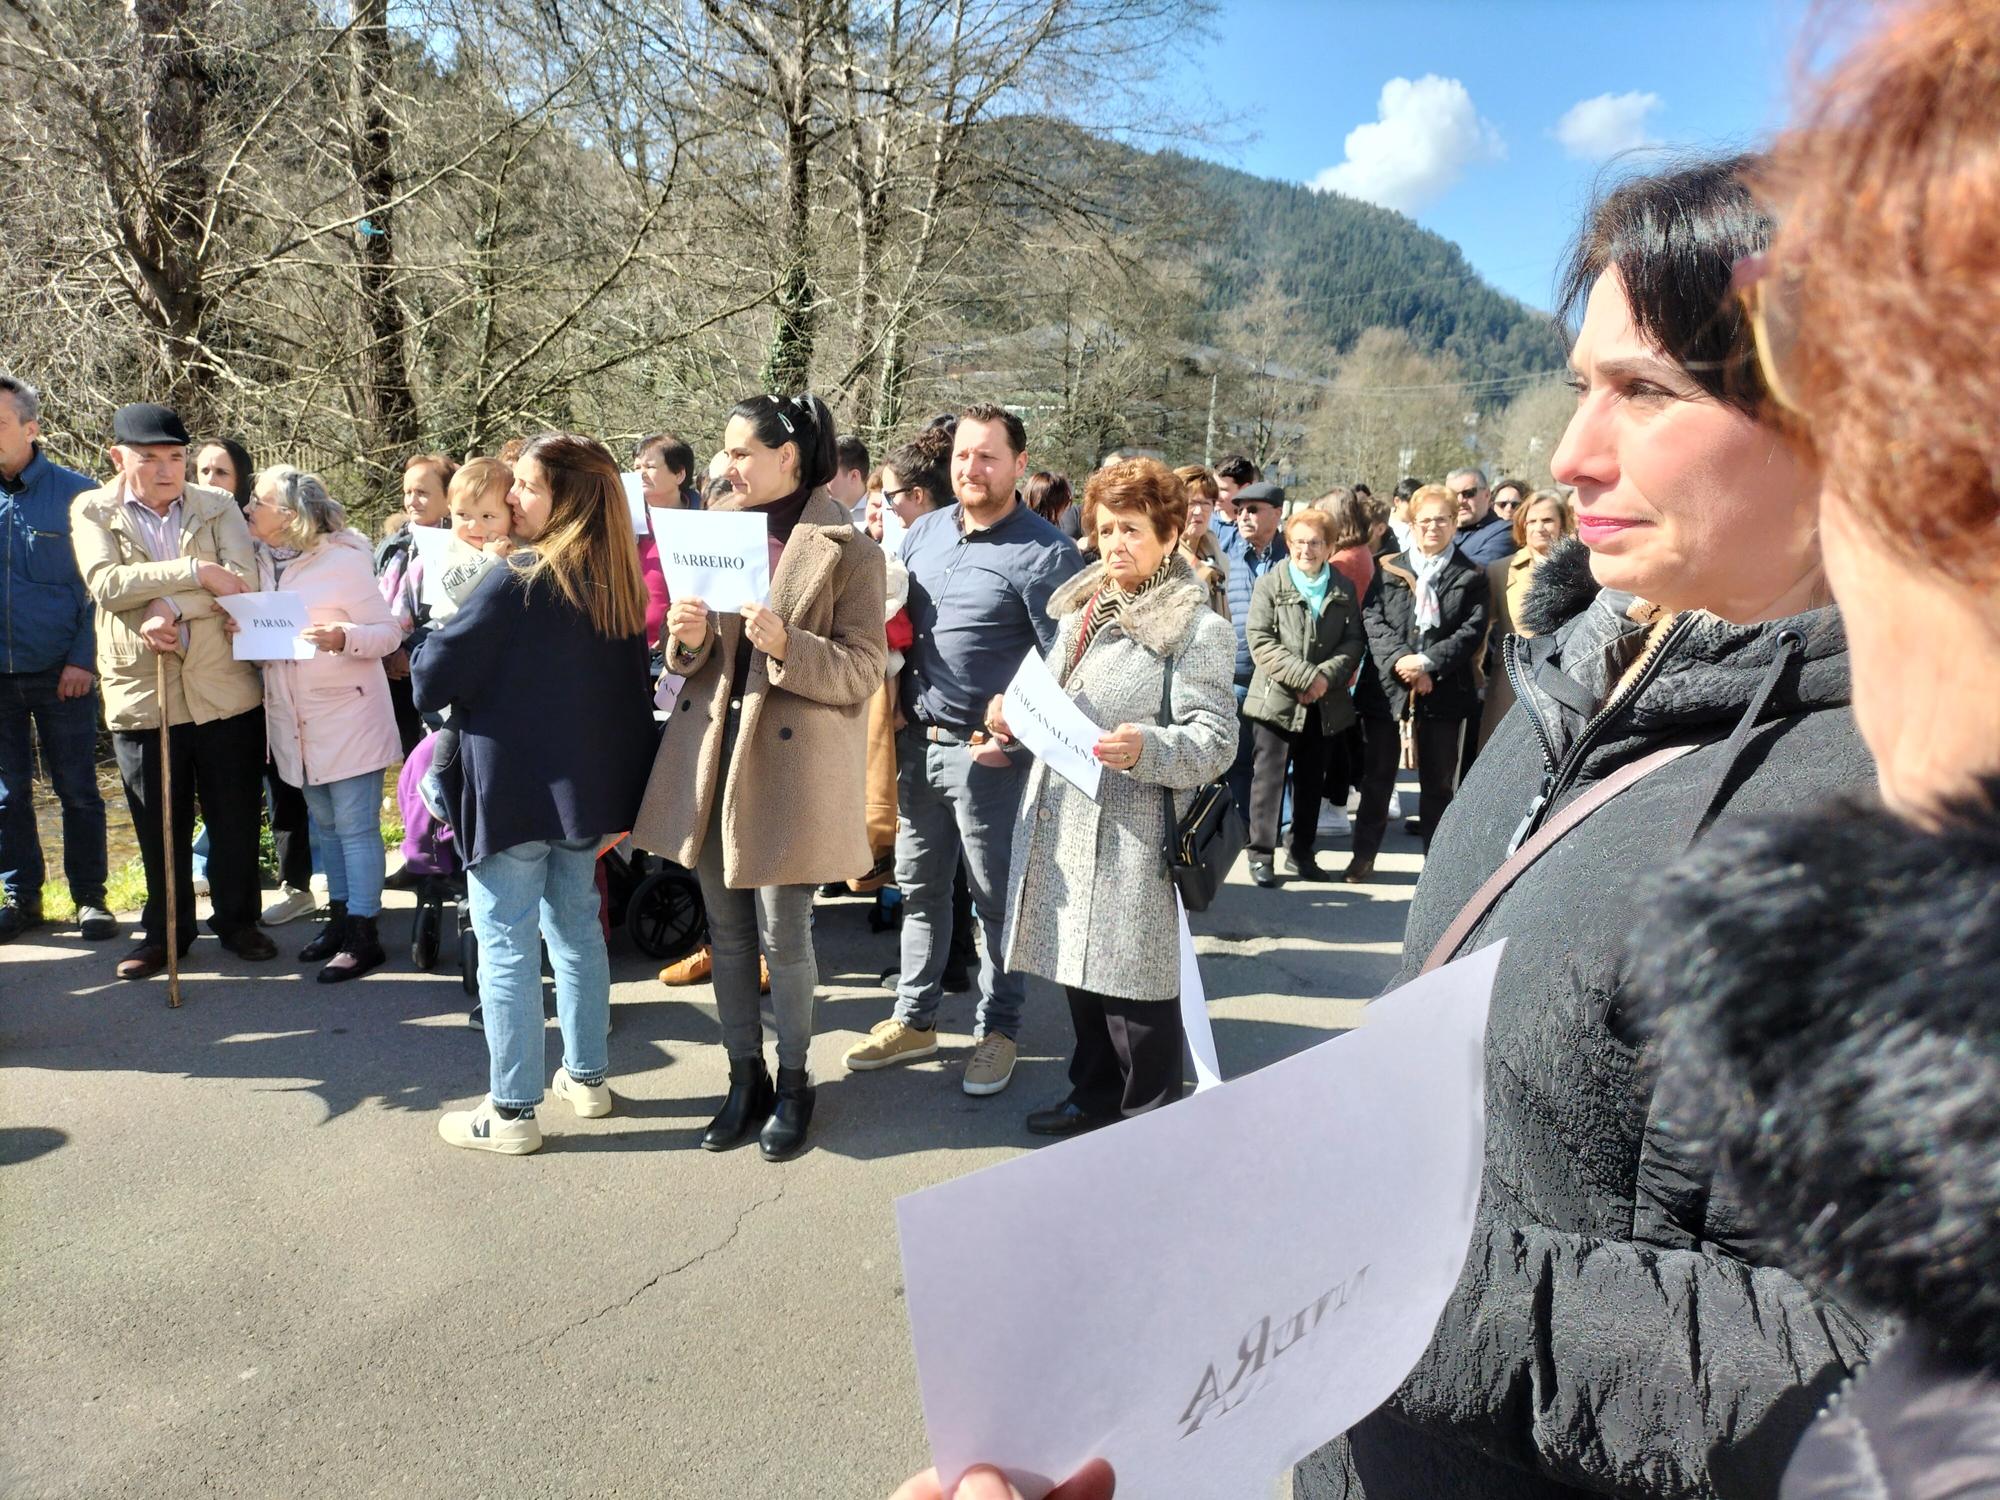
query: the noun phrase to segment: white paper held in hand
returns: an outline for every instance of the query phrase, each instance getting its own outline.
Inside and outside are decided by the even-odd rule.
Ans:
[[[928,1433],[946,1493],[972,1463],[996,1463],[1033,1500],[1095,1456],[1113,1465],[1120,1495],[1185,1500],[1266,1493],[1273,1478],[1374,1410],[1398,1388],[1423,1353],[1460,1274],[1474,1225],[1483,1156],[1483,1035],[1500,949],[1496,944],[1376,1001],[1358,1030],[1174,1105],[898,1200],[906,1296]],[[1009,1311],[967,1335],[965,1287],[1000,1287]]]
[[[1093,749],[1105,731],[1084,713],[1061,687],[1037,651],[1030,650],[1005,691],[1003,709],[1010,734],[1091,799],[1098,800],[1103,768]]]
[[[421,583],[418,600],[426,609],[437,610],[445,601],[442,585],[443,574],[450,564],[454,549],[468,545],[460,543],[449,526],[430,527],[411,523],[408,528],[412,551],[420,565]]]
[[[770,590],[769,532],[767,519],[761,512],[661,510],[652,519],[659,560],[670,599],[699,598],[718,614],[736,612],[744,603],[768,603]]]
[[[235,660],[262,661],[309,660],[318,653],[314,646],[300,639],[300,633],[313,622],[302,596],[294,592],[272,591],[216,596],[216,602],[240,627],[232,637],[232,655]]]
[[[621,484],[635,535],[645,534],[648,530],[648,508],[644,496],[642,476],[632,471],[625,471],[620,474]]]

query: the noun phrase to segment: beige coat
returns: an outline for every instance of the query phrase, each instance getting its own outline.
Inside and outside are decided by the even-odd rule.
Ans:
[[[789,638],[783,663],[754,650],[745,689],[740,728],[725,776],[721,759],[735,652],[744,648],[740,615],[711,615],[708,636],[690,662],[668,661],[686,680],[661,743],[633,831],[634,842],[691,869],[696,865],[721,790],[724,882],[734,888],[827,883],[862,876],[874,863],[865,826],[868,703],[882,690],[888,656],[884,626],[885,568],[883,552],[822,489],[811,497],[772,578],[771,607],[786,623]]]
[[[228,493],[189,483],[184,492],[180,559],[155,563],[126,514],[122,482],[80,494],[71,508],[73,546],[82,578],[96,608],[96,658],[107,723],[115,731],[159,727],[155,654],[138,635],[152,600],[166,597],[179,609],[190,639],[185,653],[165,657],[168,723],[207,723],[262,707],[262,683],[255,663],[235,660],[214,597],[194,582],[188,558],[220,564],[254,589],[259,579],[253,544],[240,510]]]
[[[1497,645],[1508,634],[1533,635],[1518,624],[1539,556],[1524,548],[1487,566],[1493,621],[1488,638]],[[1488,679],[1477,743],[1482,746],[1514,705],[1516,695],[1503,667],[1498,667]]]

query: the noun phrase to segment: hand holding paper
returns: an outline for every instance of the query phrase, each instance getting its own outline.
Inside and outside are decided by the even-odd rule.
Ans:
[[[1056,772],[1096,801],[1104,764],[1094,752],[1104,733],[1103,727],[1090,720],[1059,685],[1038,652],[1029,651],[1004,695],[1004,720],[1010,735],[1024,744]]]

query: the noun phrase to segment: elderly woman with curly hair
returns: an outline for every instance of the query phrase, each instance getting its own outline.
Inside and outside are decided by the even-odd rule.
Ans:
[[[1235,753],[1234,631],[1216,612],[1180,546],[1188,514],[1187,487],[1174,473],[1152,459],[1113,463],[1090,477],[1083,501],[1084,532],[1096,540],[1096,560],[1054,592],[1047,609],[1060,628],[1046,664],[1078,707],[1104,730],[1093,750],[1104,768],[1096,800],[1039,762],[1031,770],[1016,823],[1004,945],[1007,970],[1042,976],[1065,988],[1076,1035],[1068,1098],[1027,1118],[1036,1134],[1069,1136],[1179,1099],[1183,1083],[1176,893],[1161,856],[1173,819],[1184,814],[1196,790],[1226,772]],[[1001,697],[989,705],[988,729],[1008,737]]]

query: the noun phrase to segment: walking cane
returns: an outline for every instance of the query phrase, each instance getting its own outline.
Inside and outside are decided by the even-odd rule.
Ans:
[[[179,1008],[181,1004],[178,970],[178,937],[177,904],[174,874],[176,862],[173,828],[169,715],[166,688],[165,653],[156,653],[156,695],[160,716],[160,789],[163,855],[161,862],[165,883],[169,1008]]]

